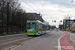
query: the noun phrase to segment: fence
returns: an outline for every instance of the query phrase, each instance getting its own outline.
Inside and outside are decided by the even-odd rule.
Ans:
[[[16,26],[9,26],[8,28],[8,32],[19,32],[21,31],[21,28],[20,28]],[[7,26],[3,26],[1,27],[0,25],[0,33],[2,33],[7,32]],[[25,32],[25,29],[23,28],[22,27],[22,31]]]

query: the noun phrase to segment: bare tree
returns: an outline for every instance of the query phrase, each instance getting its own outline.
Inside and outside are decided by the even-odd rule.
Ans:
[[[3,26],[6,26],[7,24],[7,13],[8,15],[7,11],[8,5],[7,7],[7,2],[9,2],[9,14],[10,12],[9,17],[9,21],[8,19],[9,23],[11,23],[9,22],[13,19],[11,18],[16,16],[16,12],[19,12],[16,10],[18,10],[20,6],[20,2],[19,4],[18,0],[0,0],[0,19],[1,23],[0,21],[1,29],[1,34],[3,31]],[[13,24],[8,24],[11,25]]]

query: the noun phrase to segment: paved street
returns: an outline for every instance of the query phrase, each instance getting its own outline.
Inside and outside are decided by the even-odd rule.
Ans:
[[[68,36],[69,36],[68,32],[62,31],[58,31],[54,30],[52,31],[47,31],[47,33],[43,35],[39,36],[27,36],[26,33],[24,34],[8,35],[6,36],[0,36],[0,50],[6,50],[4,49],[10,50],[8,49],[13,50],[62,50],[60,49],[65,50],[75,50],[75,47],[67,40],[69,39]],[[12,48],[12,46],[13,46],[13,47]]]
[[[57,32],[58,31],[52,31],[46,34],[36,38],[29,41],[28,40],[26,44],[25,42],[24,44],[14,48],[11,50],[58,50],[57,45],[58,47],[58,39],[65,34],[61,31]]]
[[[25,34],[27,33],[22,33],[24,34],[16,34],[12,35],[0,36],[0,50],[5,50],[5,49],[16,45],[20,45],[21,43],[25,41],[33,38],[34,37],[29,37]]]
[[[73,0],[0,0],[0,50],[75,50],[75,1]]]

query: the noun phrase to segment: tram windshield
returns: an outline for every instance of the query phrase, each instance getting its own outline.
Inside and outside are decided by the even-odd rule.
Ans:
[[[35,29],[35,25],[37,24],[33,23],[27,23],[27,29]]]

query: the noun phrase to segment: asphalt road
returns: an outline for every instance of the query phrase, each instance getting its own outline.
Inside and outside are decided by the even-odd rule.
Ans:
[[[25,41],[33,38],[34,37],[30,37],[25,34],[27,33],[22,33],[24,34],[20,34],[10,35],[4,36],[0,36],[0,50],[5,50],[5,49],[16,45],[20,45],[21,43]]]
[[[53,30],[55,31],[51,31],[44,35],[37,37],[26,42],[22,45],[20,45],[14,48],[11,49],[13,50],[58,50],[57,45],[58,47],[58,39],[65,34],[61,31],[59,31]]]

